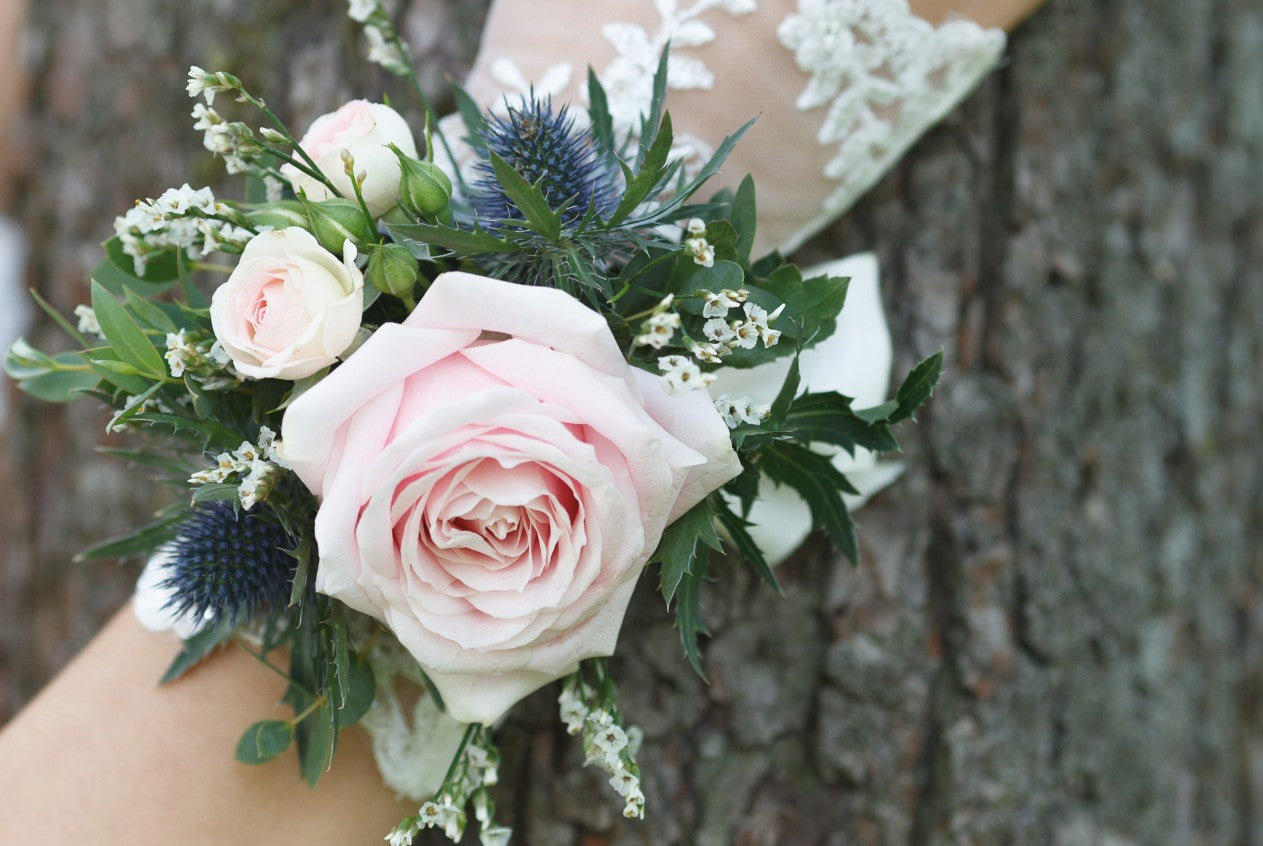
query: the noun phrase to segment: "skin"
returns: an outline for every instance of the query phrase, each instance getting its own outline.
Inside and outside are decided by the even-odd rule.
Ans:
[[[334,765],[314,790],[301,781],[293,751],[257,768],[238,764],[231,754],[243,730],[260,718],[288,719],[289,708],[279,703],[285,683],[235,646],[223,649],[176,683],[160,689],[155,684],[180,648],[174,637],[145,631],[125,607],[69,666],[0,733],[0,793],[7,809],[0,816],[0,843],[29,844],[76,842],[87,834],[99,846],[183,843],[187,846],[266,843],[275,846],[377,842],[401,818],[416,811],[413,803],[397,802],[378,776],[367,736],[354,727],[342,733]],[[911,9],[933,23],[955,16],[970,17],[984,25],[1012,28],[1041,4],[1039,0],[911,0]],[[22,3],[0,0],[0,82],[16,80],[16,36]],[[0,125],[5,125],[15,102],[16,89],[0,88]]]

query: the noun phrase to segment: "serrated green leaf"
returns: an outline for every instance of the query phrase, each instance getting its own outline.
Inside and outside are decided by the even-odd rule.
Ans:
[[[675,624],[680,633],[681,643],[686,657],[690,665],[703,681],[708,681],[702,668],[698,640],[698,636],[710,634],[701,617],[700,597],[701,585],[707,576],[707,562],[704,557],[695,570],[682,578],[677,593],[675,612],[676,616]]]
[[[435,246],[452,252],[459,256],[476,255],[511,251],[513,247],[509,242],[495,236],[482,229],[467,230],[432,224],[417,223],[413,224],[386,224],[387,231],[396,242],[410,240]]]
[[[175,681],[232,636],[233,631],[231,627],[212,624],[185,640],[183,648],[170,665],[158,684],[165,685]]]
[[[615,154],[615,145],[612,118],[608,108],[608,99],[605,91],[593,69],[589,66],[587,83],[589,99],[588,111],[591,121],[591,130],[598,149],[603,156],[609,156]]]
[[[669,69],[670,41],[668,41],[661,52],[652,82],[649,108],[643,113],[640,130],[640,146],[637,158],[637,172],[643,171],[649,157],[645,150],[655,145],[664,122],[669,126],[669,118],[664,119],[664,113]]]
[[[458,111],[466,128],[467,134],[463,140],[477,153],[486,149],[485,138],[487,127],[486,117],[482,109],[461,85],[457,84],[452,86],[452,93]],[[426,157],[431,158],[429,150]]]
[[[743,265],[748,264],[754,242],[756,230],[756,205],[755,184],[752,176],[747,174],[738,187],[731,206],[730,217],[732,224],[738,235],[736,251],[736,261]]]
[[[189,436],[197,435],[206,446],[222,449],[236,449],[243,440],[242,436],[219,424],[206,420],[199,420],[172,414],[157,412],[145,412],[135,415],[134,419],[139,422],[170,426],[174,433]]]
[[[784,382],[776,397],[771,405],[770,420],[776,426],[783,425],[796,396],[801,382],[799,362],[800,356],[796,353],[792,361]]]
[[[522,212],[525,225],[531,230],[554,242],[560,239],[562,224],[561,216],[549,204],[540,187],[546,175],[533,184],[515,170],[509,162],[494,152],[489,152],[490,161],[499,187],[518,210]]]
[[[882,404],[864,409],[859,409],[854,411],[855,415],[865,422],[873,423],[882,422],[888,422],[892,413],[898,408],[898,402],[894,400],[890,400]]]
[[[91,287],[92,306],[105,338],[119,358],[137,368],[140,372],[159,380],[165,378],[166,374],[163,357],[149,340],[126,309],[103,287],[94,280]]]
[[[722,545],[715,530],[714,517],[710,500],[704,499],[682,515],[665,529],[652,559],[661,565],[660,591],[669,606],[682,580],[698,566],[699,559],[704,560],[705,554],[699,555],[699,542],[717,551],[722,550]]]
[[[295,734],[298,741],[300,765],[303,778],[313,787],[317,784],[331,762],[336,743],[337,727],[332,705],[327,696],[296,728]]]
[[[376,681],[371,665],[360,655],[355,655],[348,664],[347,689],[345,697],[341,699],[336,714],[338,727],[342,728],[355,724],[366,714],[375,696],[376,690]]]
[[[943,353],[940,351],[920,362],[908,375],[896,393],[895,401],[897,406],[890,416],[889,422],[893,424],[912,417],[916,410],[929,399],[941,375],[942,369]]]
[[[807,393],[795,400],[786,418],[786,425],[794,431],[795,439],[803,443],[816,442],[837,445],[854,456],[856,446],[876,451],[896,451],[899,447],[887,424],[884,416],[872,422],[864,420],[862,413],[851,409],[852,399],[836,392]]]
[[[88,560],[107,559],[118,559],[149,554],[160,545],[172,539],[177,535],[180,518],[184,515],[176,514],[144,525],[128,533],[91,546],[77,554],[74,559],[76,562]]]
[[[673,139],[671,119],[668,114],[663,116],[660,127],[650,148],[643,152],[634,175],[628,181],[623,195],[617,207],[606,223],[609,226],[617,225],[635,210],[663,180]]]
[[[740,558],[758,575],[777,592],[783,594],[782,589],[763,553],[747,530],[749,523],[731,510],[727,503],[720,495],[714,493],[711,497],[713,504],[713,510],[726,535],[731,539]]]
[[[857,493],[827,457],[794,443],[774,443],[761,448],[758,458],[759,469],[772,481],[791,487],[799,493],[807,503],[812,516],[813,528],[823,528],[835,546],[853,562],[858,564],[858,547],[854,526],[842,496],[842,492]]]
[[[138,450],[115,448],[97,447],[96,452],[133,464],[148,467],[168,473],[178,478],[187,476],[192,472],[187,460],[147,450]]]
[[[293,728],[289,722],[278,720],[264,720],[255,723],[244,732],[237,745],[235,756],[237,761],[250,765],[262,764],[278,756],[288,749],[293,737]]]

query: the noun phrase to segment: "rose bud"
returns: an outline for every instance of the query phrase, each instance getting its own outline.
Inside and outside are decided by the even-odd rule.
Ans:
[[[356,202],[339,198],[318,202],[304,201],[310,222],[310,229],[323,248],[340,255],[345,240],[349,240],[361,247],[377,241],[376,233],[370,226],[362,208]]]
[[[355,99],[332,113],[316,119],[298,145],[316,164],[323,175],[337,190],[339,196],[354,201],[355,191],[342,159],[344,150],[354,159],[356,173],[365,174],[361,190],[368,209],[374,217],[379,217],[397,204],[401,168],[388,146],[393,144],[409,155],[416,155],[416,147],[409,127],[401,115],[386,105]],[[303,172],[292,164],[282,166],[282,172],[290,182],[296,194],[302,190],[313,202],[336,197],[324,183]]]
[[[400,163],[401,177],[399,197],[401,205],[409,211],[427,218],[435,218],[448,208],[453,189],[450,179],[437,165],[412,158],[396,147],[391,146]]]
[[[396,244],[382,244],[372,248],[365,274],[366,282],[386,293],[404,300],[411,300],[418,275],[417,261],[406,248]]]

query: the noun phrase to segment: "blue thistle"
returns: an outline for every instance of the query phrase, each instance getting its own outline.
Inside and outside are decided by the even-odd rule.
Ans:
[[[296,546],[295,540],[280,525],[258,513],[263,508],[257,505],[255,512],[237,511],[231,503],[218,502],[197,507],[182,525],[176,538],[169,546],[168,578],[160,585],[172,593],[166,607],[175,613],[201,619],[209,612],[214,618],[235,623],[249,619],[260,613],[281,609],[288,601],[296,560],[290,553]]]
[[[554,113],[549,99],[539,100],[532,95],[515,108],[510,105],[506,116],[489,115],[481,140],[485,150],[495,153],[511,165],[517,173],[533,184],[542,179],[539,185],[550,208],[556,211],[569,202],[562,214],[563,225],[571,226],[581,220],[590,206],[605,218],[617,207],[620,195],[619,172],[600,152],[590,130],[576,127],[574,118],[565,106]],[[489,228],[496,228],[499,221],[525,219],[523,214],[501,188],[495,176],[488,153],[476,166],[480,176],[472,186],[471,203],[481,223]]]

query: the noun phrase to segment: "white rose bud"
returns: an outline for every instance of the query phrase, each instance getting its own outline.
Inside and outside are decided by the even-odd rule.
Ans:
[[[211,315],[214,332],[239,372],[251,378],[301,379],[330,364],[352,344],[362,319],[364,278],[354,262],[357,250],[348,240],[341,261],[320,246],[315,237],[304,229],[293,227],[259,234],[247,243],[236,269],[212,296]]]
[[[400,169],[397,157],[387,146],[392,143],[409,156],[416,157],[417,151],[411,130],[401,115],[386,105],[355,99],[335,111],[316,119],[299,143],[343,198],[355,200],[355,191],[343,160],[344,151],[353,159],[357,175],[363,174],[362,194],[371,214],[377,218],[398,204]],[[301,190],[313,201],[325,200],[334,196],[324,184],[288,163],[281,168],[296,193]]]

